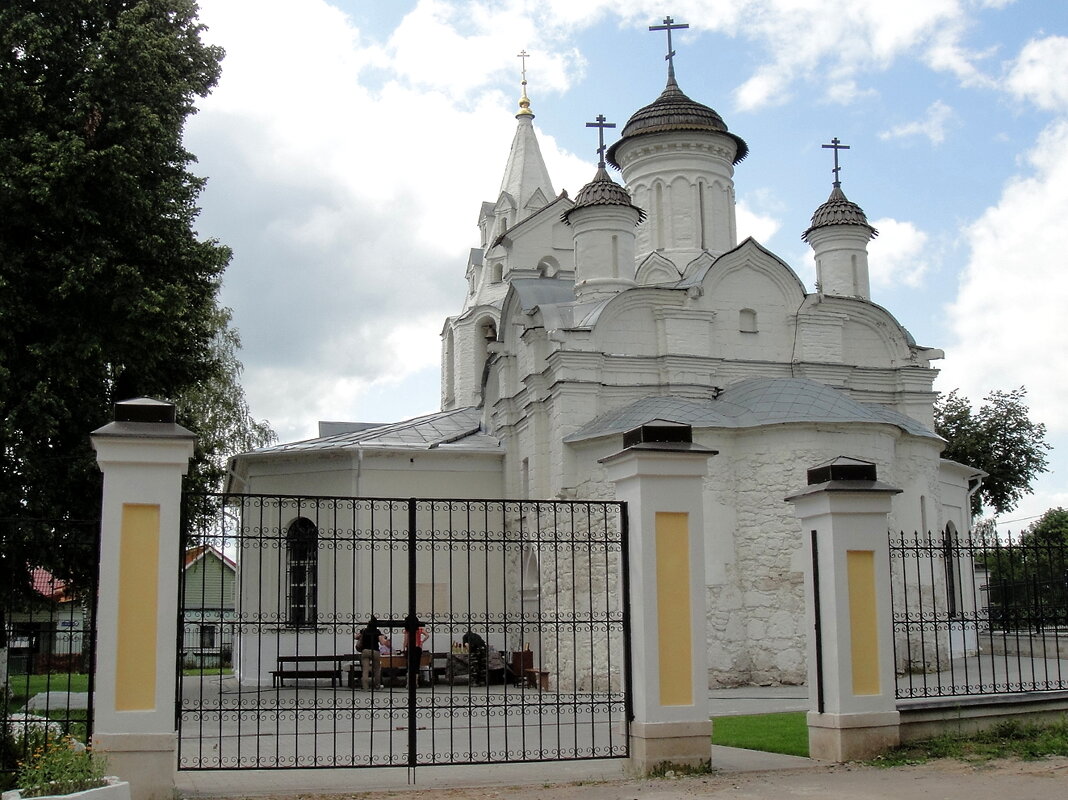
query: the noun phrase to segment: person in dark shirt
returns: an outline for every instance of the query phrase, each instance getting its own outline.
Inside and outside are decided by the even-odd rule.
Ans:
[[[485,685],[488,677],[487,670],[487,647],[483,637],[469,629],[462,638],[462,643],[467,646],[470,657],[470,680],[472,685]]]
[[[357,648],[361,655],[361,685],[363,690],[369,690],[369,682],[373,673],[373,688],[381,688],[381,655],[380,646],[388,641],[378,626],[377,618],[372,615],[369,620],[367,626],[361,630],[357,636]]]

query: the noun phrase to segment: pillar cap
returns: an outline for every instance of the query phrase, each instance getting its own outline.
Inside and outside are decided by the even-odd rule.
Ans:
[[[903,491],[877,479],[877,467],[875,463],[845,456],[840,456],[807,470],[808,487],[784,500],[790,501],[821,492],[868,492],[896,494]]]
[[[194,433],[176,423],[176,410],[174,404],[150,398],[137,398],[118,402],[114,405],[116,420],[92,432],[93,437],[165,438],[185,440],[197,438]]]
[[[638,444],[665,443],[679,444],[680,443],[693,443],[692,430],[691,425],[664,419],[654,419],[624,433],[623,442],[624,448],[628,448]]]
[[[834,480],[877,480],[877,467],[875,463],[845,456],[840,456],[807,470],[808,485],[819,484]]]
[[[599,463],[608,464],[630,454],[643,451],[670,454],[684,454],[708,457],[717,455],[718,451],[692,441],[692,425],[663,419],[654,419],[626,432],[623,438],[623,449],[604,458],[599,459]]]

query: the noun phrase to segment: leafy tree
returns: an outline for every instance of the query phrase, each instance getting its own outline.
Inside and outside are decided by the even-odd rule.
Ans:
[[[1015,543],[1004,544],[998,542],[984,553],[980,562],[988,571],[989,596],[994,626],[1010,630],[1068,624],[1068,511],[1059,507],[1047,511],[1021,534]]]
[[[217,512],[216,501],[198,493],[221,491],[227,471],[228,456],[269,445],[277,439],[268,422],[257,420],[252,416],[239,381],[243,367],[237,355],[241,345],[239,335],[230,325],[231,313],[229,309],[219,308],[214,312],[216,332],[210,345],[212,362],[218,367],[218,375],[212,380],[201,382],[183,392],[175,399],[179,422],[195,432],[198,436],[193,460],[184,483],[186,489],[195,496],[186,499],[187,532],[201,524],[209,523]]]
[[[193,227],[203,180],[189,172],[194,157],[182,147],[182,129],[197,97],[206,96],[219,78],[222,50],[202,43],[196,4],[190,0],[5,0],[0,5],[0,285],[0,585],[10,593],[27,587],[26,563],[43,563],[59,576],[79,578],[94,566],[92,529],[100,511],[100,477],[87,433],[109,421],[114,401],[142,395],[173,399],[207,397],[213,387],[235,388],[239,372],[232,357],[237,342],[217,304],[218,285],[231,253],[215,241],[200,241]],[[194,430],[207,415],[202,408],[182,420]],[[211,475],[209,451],[218,441],[205,441],[202,474]],[[232,410],[248,419],[242,396],[231,395]]]
[[[1033,480],[1040,474],[1047,471],[1047,453],[1051,446],[1045,441],[1046,425],[1031,420],[1025,400],[1026,389],[1021,387],[1010,391],[995,390],[989,393],[978,410],[973,410],[971,402],[955,390],[940,396],[934,407],[935,429],[948,443],[941,457],[982,469],[988,473],[980,489],[973,497],[972,513],[977,515],[987,508],[998,514],[1012,510],[1023,496],[1030,492]]]
[[[1061,507],[1049,509],[1040,516],[1038,520],[1024,530],[1021,536],[1021,543],[1030,544],[1036,546],[1068,546],[1068,511]]]

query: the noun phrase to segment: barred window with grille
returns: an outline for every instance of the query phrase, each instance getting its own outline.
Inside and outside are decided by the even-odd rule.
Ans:
[[[290,525],[287,534],[288,621],[291,626],[297,627],[315,625],[317,620],[318,535],[318,531],[312,520],[302,517],[296,520]]]

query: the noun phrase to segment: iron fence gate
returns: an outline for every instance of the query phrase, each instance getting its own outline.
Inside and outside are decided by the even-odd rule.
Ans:
[[[259,768],[402,766],[627,757],[629,707],[625,505],[612,502],[384,499],[240,495],[190,497],[191,502],[220,509],[211,526],[195,530],[187,550],[181,594],[178,698],[179,768],[186,770]],[[376,657],[353,643],[373,615],[393,648]]]
[[[100,520],[0,519],[0,553],[10,554],[7,569],[0,569],[0,658],[6,661],[0,664],[0,788],[11,787],[18,765],[46,735],[67,735],[84,744],[92,741],[97,567]],[[77,575],[70,564],[79,560],[86,566]],[[53,546],[47,549],[26,542],[51,541]],[[71,549],[77,547],[78,557],[72,556]]]
[[[1042,541],[1029,536],[1000,538],[979,533],[959,534],[951,525],[940,533],[891,534],[889,547],[898,699],[1068,690],[1068,548],[1062,540]]]

